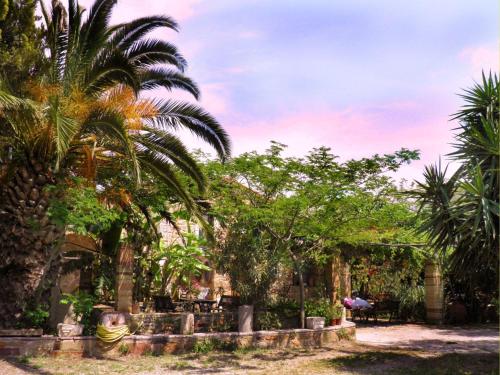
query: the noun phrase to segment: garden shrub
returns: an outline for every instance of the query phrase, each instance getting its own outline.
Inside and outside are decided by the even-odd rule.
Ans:
[[[324,317],[326,321],[328,321],[333,318],[334,313],[333,310],[333,306],[329,299],[325,298],[321,298],[321,299],[305,301],[305,309],[306,317]]]
[[[25,311],[24,316],[25,323],[21,325],[28,327],[29,328],[43,328],[45,325],[49,316],[49,313],[45,306],[37,305],[34,309],[30,309]]]
[[[345,328],[340,328],[336,333],[339,340],[351,340],[351,337]]]
[[[130,351],[130,350],[129,346],[122,342],[119,346],[118,348],[118,352],[123,356],[127,355]]]
[[[281,321],[277,312],[271,311],[260,311],[256,316],[256,326],[258,330],[266,330],[281,329],[282,325]]]
[[[204,354],[209,353],[215,351],[234,351],[236,348],[236,344],[232,342],[225,341],[214,338],[203,340],[201,341],[197,341],[193,347],[193,353]]]
[[[94,334],[95,328],[91,323],[91,317],[95,301],[95,297],[85,292],[78,291],[76,294],[69,294],[65,293],[59,303],[65,304],[69,304],[73,305],[73,310],[75,317],[76,321],[83,325],[84,325],[84,334]]]
[[[300,307],[299,303],[295,300],[288,298],[281,298],[274,302],[268,303],[267,308],[270,311],[272,311],[287,318],[297,317],[299,313]]]
[[[425,320],[424,286],[420,285],[416,286],[402,286],[397,293],[397,297],[399,301],[399,316],[404,319]]]

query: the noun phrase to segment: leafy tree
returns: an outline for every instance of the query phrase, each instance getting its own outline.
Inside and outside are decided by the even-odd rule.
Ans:
[[[452,117],[459,122],[454,145],[455,151],[448,156],[460,164],[457,170],[450,176],[440,164],[425,167],[423,182],[418,182],[417,189],[412,192],[418,199],[423,219],[421,230],[429,235],[429,244],[445,258],[449,254],[449,266],[454,280],[465,284],[469,297],[476,287],[487,291],[491,289],[498,291],[499,207],[499,117],[499,88],[498,76],[490,74],[487,78],[483,73],[482,81],[476,84],[461,95],[465,103],[461,110]]]
[[[213,204],[213,213],[222,223],[224,229],[220,233],[223,265],[228,272],[234,271],[233,284],[240,293],[244,290],[243,286],[264,299],[279,270],[277,266],[281,261],[292,265],[299,278],[301,306],[301,325],[304,326],[304,303],[303,270],[310,263],[322,264],[331,256],[339,253],[341,245],[349,241],[359,243],[375,239],[387,241],[396,239],[401,223],[388,219],[389,213],[397,217],[398,205],[393,199],[395,189],[391,181],[384,173],[418,157],[418,152],[403,149],[393,154],[338,163],[328,148],[313,149],[306,158],[288,158],[283,156],[284,145],[273,142],[264,155],[254,152],[241,155],[222,165],[208,163],[208,175],[212,183],[209,190]]]
[[[35,74],[40,70],[42,61],[42,55],[39,47],[41,40],[41,32],[35,27],[35,16],[36,0],[0,0],[0,75],[4,77],[8,77],[12,89],[17,90],[21,90],[20,83],[24,82]]]
[[[181,141],[171,132],[180,127],[186,128],[213,146],[221,158],[225,158],[230,150],[228,137],[216,120],[198,106],[170,100],[149,100],[138,97],[142,91],[157,88],[186,90],[198,99],[199,91],[195,83],[183,74],[187,63],[175,46],[164,41],[144,37],[159,26],[177,30],[177,22],[166,16],[145,17],[114,26],[108,24],[116,0],[96,0],[84,17],[85,11],[75,0],[69,0],[67,11],[57,0],[50,9],[41,3],[44,22],[43,45],[36,46],[46,57],[41,70],[21,85],[23,90],[13,90],[5,74],[0,74],[0,146],[3,175],[0,205],[0,280],[5,287],[0,299],[0,326],[12,326],[30,300],[39,296],[46,277],[58,256],[58,249],[64,235],[64,228],[54,224],[48,215],[49,203],[52,199],[50,186],[63,184],[68,176],[81,176],[114,193],[111,175],[122,175],[139,185],[147,175],[159,178],[192,210],[196,209],[193,199],[179,181],[174,168],[190,176],[196,183],[199,190],[203,191],[205,180],[200,169]],[[31,225],[32,219],[37,221],[36,228]]]

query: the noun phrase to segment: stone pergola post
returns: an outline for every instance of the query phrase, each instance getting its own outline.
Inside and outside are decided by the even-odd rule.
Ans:
[[[444,317],[443,312],[444,297],[443,294],[443,284],[440,266],[435,260],[428,260],[425,266],[425,282],[424,286],[425,290],[425,295],[426,317],[427,322],[437,324],[442,323]]]
[[[327,283],[329,288],[330,296],[329,296],[332,303],[347,296],[351,296],[351,279],[350,268],[349,263],[344,260],[341,255],[338,255],[333,258],[327,266],[326,270],[328,275]]]
[[[134,255],[133,248],[129,245],[124,243],[120,245],[118,253],[117,262],[116,285],[116,310],[120,312],[126,312],[130,313],[132,309],[133,287],[133,269]]]

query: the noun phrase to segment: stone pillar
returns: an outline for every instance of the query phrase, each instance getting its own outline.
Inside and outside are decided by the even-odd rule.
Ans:
[[[439,265],[435,261],[429,260],[425,266],[425,281],[424,285],[425,289],[425,295],[426,317],[427,322],[437,324],[442,323],[443,317],[443,285],[441,271]]]
[[[327,285],[329,297],[333,304],[338,298],[339,290],[340,286],[339,263],[339,256],[335,256],[326,266],[327,278]]]
[[[118,254],[117,262],[116,285],[116,310],[120,312],[126,312],[130,313],[132,309],[133,285],[133,265],[134,257],[133,248],[127,244],[122,244],[119,249]]]
[[[327,285],[329,289],[330,298],[333,303],[347,296],[351,296],[351,281],[350,268],[349,264],[345,261],[341,255],[336,255],[327,266],[328,277],[327,280]]]
[[[340,279],[341,281],[340,294],[339,298],[343,298],[348,296],[350,297],[352,293],[351,280],[350,264],[343,259],[341,261]]]
[[[192,313],[183,313],[181,316],[180,334],[183,335],[190,335],[194,334],[194,314]]]
[[[253,305],[243,305],[238,307],[238,331],[241,333],[253,332]]]

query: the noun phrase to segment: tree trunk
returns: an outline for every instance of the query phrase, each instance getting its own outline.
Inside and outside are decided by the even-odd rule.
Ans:
[[[305,327],[305,291],[304,286],[303,273],[300,267],[297,267],[298,276],[299,280],[299,290],[300,310],[300,328],[304,329]]]
[[[44,188],[54,183],[52,176],[41,164],[33,162],[25,166],[18,168],[9,181],[0,188],[0,327],[7,328],[15,327],[22,320],[24,312],[29,305],[39,303],[42,293],[50,287],[51,276],[58,270],[59,246],[64,236],[64,230],[55,226],[50,220],[47,214],[49,203],[49,192]]]

